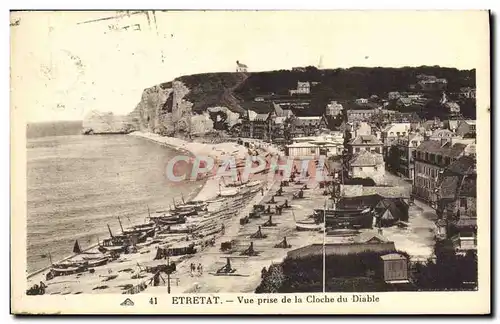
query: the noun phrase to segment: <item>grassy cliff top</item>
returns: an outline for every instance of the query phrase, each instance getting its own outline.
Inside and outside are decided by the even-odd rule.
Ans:
[[[310,114],[322,113],[326,104],[329,100],[351,100],[355,98],[364,98],[374,95],[385,97],[389,91],[410,91],[410,86],[418,82],[417,76],[423,74],[447,79],[447,92],[459,92],[461,87],[475,87],[475,70],[461,70],[436,66],[422,66],[418,67],[386,68],[380,67],[354,67],[346,69],[337,69],[319,70],[314,67],[307,67],[299,71],[295,70],[284,70],[243,73],[230,72],[187,75],[174,79],[183,82],[190,90],[185,99],[194,104],[193,111],[198,112],[205,111],[207,107],[220,106],[225,106],[235,112],[242,112],[259,103],[253,103],[254,97],[267,95],[280,96],[287,96],[290,89],[295,89],[298,81],[309,81],[314,84],[311,89],[312,93],[307,99],[311,102]],[[163,88],[172,87],[172,81],[159,85]],[[255,110],[261,110],[257,106]]]

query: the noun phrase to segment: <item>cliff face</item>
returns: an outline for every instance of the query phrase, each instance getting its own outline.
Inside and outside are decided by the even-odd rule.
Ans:
[[[123,116],[115,115],[111,113],[103,113],[95,111],[90,112],[82,122],[82,128],[84,134],[115,133],[127,133],[137,129],[133,122],[129,116]]]
[[[179,136],[227,129],[237,123],[240,117],[248,110],[264,113],[270,112],[273,106],[266,102],[254,102],[257,96],[271,96],[277,99],[288,98],[289,89],[295,89],[298,81],[309,81],[316,84],[311,90],[311,94],[300,99],[308,101],[310,105],[307,111],[299,110],[293,112],[299,115],[322,115],[328,102],[342,98],[354,98],[367,97],[373,94],[384,97],[391,91],[406,91],[415,83],[419,74],[426,74],[448,79],[448,91],[452,92],[465,86],[475,87],[475,70],[463,71],[447,68],[433,67],[397,68],[357,68],[326,70],[320,70],[309,66],[302,71],[277,71],[246,73],[211,73],[182,76],[173,81],[160,84],[144,90],[140,101],[132,113],[125,117],[116,116],[103,118],[90,118],[86,124],[104,131],[115,131],[124,127],[170,136]],[[430,119],[436,116],[437,112],[426,104],[421,110],[428,113]],[[469,111],[475,113],[475,102],[471,102]],[[467,114],[470,119],[476,116]],[[428,94],[431,99],[433,94]]]
[[[215,74],[182,77],[171,82],[155,86],[144,90],[141,100],[134,110],[129,116],[138,129],[168,136],[205,133],[215,130],[223,130],[229,128],[239,122],[240,114],[243,110],[238,104],[238,99],[232,97],[231,88],[236,86],[246,78],[239,73]]]

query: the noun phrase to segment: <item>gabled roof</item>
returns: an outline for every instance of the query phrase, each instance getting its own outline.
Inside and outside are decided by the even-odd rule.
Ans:
[[[463,122],[469,125],[476,125],[476,120],[464,120]]]
[[[349,141],[349,144],[352,145],[360,145],[364,144],[369,145],[382,145],[382,144],[377,138],[375,135],[359,135]]]
[[[382,154],[374,153],[372,153],[368,151],[361,151],[361,152],[354,154],[353,158],[349,161],[350,166],[374,166],[383,164],[383,158]]]
[[[408,211],[409,207],[403,200],[398,198],[393,199],[387,198],[383,198],[379,203],[376,208],[380,213],[380,214],[384,220],[386,210],[390,212],[390,216],[393,220],[397,220],[408,221]]]
[[[338,205],[339,207],[344,208],[351,208],[351,207],[355,208],[366,207],[375,208],[375,207],[383,198],[383,197],[377,194],[373,194],[375,195],[368,195],[352,197],[344,197],[340,198]]]
[[[464,151],[467,145],[460,143],[456,143],[452,146],[449,142],[443,145],[438,141],[428,140],[430,141],[425,141],[420,144],[417,149],[419,151],[442,155],[446,157],[455,158],[459,157]]]
[[[384,261],[401,260],[406,260],[406,257],[404,255],[397,253],[392,253],[390,254],[382,255],[380,258]]]
[[[412,99],[410,98],[406,98],[402,97],[404,98],[399,98],[399,100],[402,104],[406,105],[410,105],[412,103]]]
[[[452,163],[449,166],[445,171],[445,174],[449,172],[451,172],[462,175],[475,174],[476,172],[476,159],[470,156],[462,156]]]
[[[361,243],[376,242],[383,243],[390,242],[387,238],[380,234],[376,232],[364,232],[353,238],[355,243]]]
[[[265,113],[263,114],[258,114],[255,116],[254,121],[266,121],[269,117],[269,113]]]
[[[456,199],[459,197],[476,197],[477,184],[476,171],[476,163],[474,158],[467,156],[462,156],[445,169],[438,179],[438,188],[440,197],[446,199]]]
[[[312,117],[298,117],[294,119],[294,124],[298,126],[317,126],[320,124],[321,120],[321,116],[314,116]]]

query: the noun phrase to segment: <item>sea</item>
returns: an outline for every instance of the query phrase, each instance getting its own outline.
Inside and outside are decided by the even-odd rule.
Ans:
[[[121,233],[118,217],[124,227],[144,222],[149,214],[170,209],[174,202],[179,203],[196,195],[203,185],[203,181],[172,182],[165,177],[167,163],[178,151],[141,138],[125,135],[97,135],[89,136],[81,135],[81,123],[69,122],[56,123],[32,124],[28,126],[27,141],[27,273],[49,266],[50,260],[54,262],[72,254],[74,244],[77,239],[82,249],[89,247],[110,236],[108,225],[114,235]]]

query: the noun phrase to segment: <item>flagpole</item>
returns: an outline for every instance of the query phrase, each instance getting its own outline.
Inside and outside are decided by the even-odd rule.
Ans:
[[[327,292],[326,291],[326,251],[325,247],[326,239],[326,211],[327,199],[325,199],[324,211],[323,216],[323,293]]]

